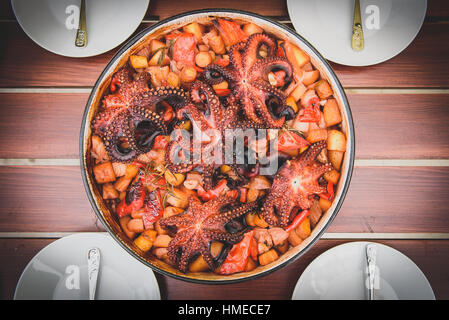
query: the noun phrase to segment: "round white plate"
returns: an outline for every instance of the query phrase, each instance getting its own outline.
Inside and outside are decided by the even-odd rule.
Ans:
[[[27,35],[36,43],[47,50],[60,55],[72,57],[86,57],[100,54],[109,51],[125,41],[137,28],[141,22],[147,10],[149,0],[133,0],[132,2],[120,0],[86,0],[87,47],[75,47],[75,39],[78,26],[79,16],[80,0],[12,0],[12,8],[19,23]]]
[[[352,66],[364,66],[376,64],[390,59],[400,53],[411,43],[418,33],[423,23],[426,14],[427,0],[360,0],[364,39],[364,49],[359,52],[353,50],[351,44],[354,0],[318,0],[314,1],[304,0],[287,0],[288,11],[293,25],[298,33],[306,39],[327,59],[340,64]]]
[[[313,260],[303,273],[297,283],[292,296],[292,300],[363,300],[368,298],[367,279],[366,246],[373,242],[352,242],[340,245],[328,250]],[[375,275],[374,300],[409,300],[413,299],[426,300],[434,300],[435,296],[427,279],[415,263],[402,253],[390,247],[378,243],[374,243],[377,248],[376,263],[377,267]]]
[[[160,294],[158,284],[152,270],[131,256],[115,241],[108,234],[92,233],[81,233],[64,237],[50,244],[44,248],[28,263],[19,280],[15,292],[14,299],[71,300],[89,300],[87,265],[87,251],[94,246],[100,249],[100,271],[98,275],[96,294],[96,299],[105,300],[125,300],[129,299],[138,300],[160,300]]]

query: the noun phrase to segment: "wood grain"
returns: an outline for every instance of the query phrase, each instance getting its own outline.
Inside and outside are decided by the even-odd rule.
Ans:
[[[2,22],[0,30],[0,59],[0,87],[58,86],[93,86],[101,72],[117,50],[117,48],[98,56],[80,59],[58,56],[43,49],[30,40],[15,22]],[[444,61],[449,54],[447,38],[449,31],[449,24],[426,23],[412,44],[399,55],[388,61],[374,66],[364,67],[350,67],[333,64],[332,65],[344,87],[449,87],[449,65]]]
[[[449,158],[449,110],[447,106],[449,95],[441,94],[436,95],[428,94],[352,94],[348,96],[353,115],[356,135],[356,159],[408,159]],[[0,97],[0,117],[4,120],[0,130],[0,158],[29,158],[33,159],[48,158],[79,158],[78,140],[82,116],[88,96],[84,93],[2,93]]]
[[[216,299],[220,300],[235,299],[256,299],[271,300],[290,299],[297,281],[304,270],[313,259],[325,251],[337,245],[344,243],[346,241],[326,240],[321,240],[300,258],[282,269],[264,277],[246,282],[226,285],[205,285],[189,283],[158,274],[156,276],[163,299],[195,299],[210,300]],[[449,269],[449,241],[443,241],[429,240],[425,241],[403,240],[396,241],[377,241],[399,250],[415,262],[429,280],[437,299],[449,299],[449,279],[445,273],[440,271]],[[52,240],[32,239],[11,239],[7,240],[1,239],[0,244],[0,260],[9,262],[0,264],[0,299],[12,299],[15,287],[22,271],[33,256],[42,248],[53,241]]]
[[[341,210],[327,231],[332,232],[436,232],[449,233],[449,215],[443,213],[449,212],[449,194],[448,167],[429,168],[425,167],[374,168],[358,166],[355,170],[348,194]],[[0,167],[0,179],[2,183],[0,190],[0,232],[70,232],[103,230],[91,208],[83,187],[79,167]]]

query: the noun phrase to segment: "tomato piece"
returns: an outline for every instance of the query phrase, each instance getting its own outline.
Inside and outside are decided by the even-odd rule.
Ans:
[[[163,215],[164,209],[163,210],[162,199],[160,189],[156,189],[147,196],[145,200],[143,217],[142,217],[145,229],[150,228],[153,223],[160,219]]]
[[[145,191],[143,185],[138,182],[131,186],[126,195],[123,199],[119,204],[116,211],[119,218],[121,218],[134,212],[138,210],[143,207],[144,203],[145,195]]]
[[[248,38],[247,34],[242,30],[240,25],[232,21],[227,20],[218,18],[220,19],[214,20],[214,24],[217,28],[222,36],[226,46],[231,46],[239,42],[246,41]]]
[[[219,274],[227,275],[232,274],[238,272],[244,271],[248,261],[250,255],[255,260],[257,260],[257,244],[254,238],[254,230],[246,233],[241,241],[233,246],[229,252],[225,260],[218,270]]]
[[[219,96],[226,96],[230,94],[231,90],[229,88],[227,89],[215,89],[216,94]]]
[[[169,143],[170,136],[160,135],[155,138],[153,148],[156,149],[166,149]]]
[[[295,150],[300,149],[309,145],[310,145],[310,143],[299,135],[293,132],[289,131],[284,131],[279,135],[277,143],[277,147],[278,151],[282,151]]]
[[[304,210],[297,214],[290,225],[285,228],[285,231],[289,232],[293,230],[301,224],[305,219],[305,218],[309,216],[310,212],[309,210]]]
[[[225,67],[229,65],[230,61],[229,59],[219,58],[218,58],[213,62],[216,64],[220,66]]]
[[[299,121],[302,122],[321,122],[320,101],[318,97],[313,97],[315,98],[310,99],[310,101],[306,108],[304,109],[304,113],[300,116],[299,117]]]
[[[240,188],[240,202],[244,203],[247,202],[247,197],[248,189],[246,188]]]
[[[200,186],[198,186],[198,190],[197,192],[199,197],[204,201],[208,201],[214,199],[218,196],[224,191],[227,186],[227,183],[226,179],[222,179],[217,185],[216,188],[206,191]]]
[[[184,33],[177,37],[173,46],[173,58],[175,61],[188,66],[195,66],[195,50],[197,42],[196,38],[193,34],[189,33]]]

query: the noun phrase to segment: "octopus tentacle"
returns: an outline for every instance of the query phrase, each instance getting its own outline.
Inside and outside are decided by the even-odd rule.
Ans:
[[[203,75],[204,73],[204,79],[207,83],[212,85],[220,83],[226,80],[233,82],[237,82],[237,78],[233,71],[219,65],[211,63],[204,70]]]
[[[226,231],[225,225],[231,220],[223,218],[221,209],[224,204],[233,203],[237,203],[230,198],[225,196],[220,196],[203,204],[191,197],[189,199],[189,205],[183,213],[174,216],[163,218],[159,220],[160,226],[169,230],[175,229],[176,233],[169,243],[167,252],[169,258],[176,267],[183,272],[187,271],[189,262],[199,253],[203,254],[203,257],[211,268],[215,268],[215,263],[209,249],[209,245],[212,240],[219,241],[229,244],[233,244],[241,240],[244,232],[243,230],[236,233],[230,233]]]
[[[257,61],[251,68],[249,72],[252,81],[262,79],[267,79],[268,73],[277,70],[275,69],[282,70],[286,73],[285,74],[284,81],[287,83],[291,81],[293,76],[293,69],[291,65],[286,58],[274,56],[266,58],[262,60]]]
[[[326,141],[320,141],[310,146],[308,150],[300,157],[296,159],[287,161],[276,174],[269,193],[262,208],[262,213],[265,220],[271,225],[284,227],[288,225],[292,210],[296,207],[303,209],[311,208],[313,195],[326,192],[326,189],[318,184],[318,179],[326,172],[330,171],[333,168],[331,164],[322,165],[315,161],[316,157],[326,145]]]
[[[249,37],[246,44],[244,51],[243,65],[245,69],[249,71],[254,64],[259,60],[259,50],[262,45],[266,45],[268,49],[268,56],[273,56],[276,50],[276,41],[267,35],[262,33],[257,33],[259,34],[254,34]]]

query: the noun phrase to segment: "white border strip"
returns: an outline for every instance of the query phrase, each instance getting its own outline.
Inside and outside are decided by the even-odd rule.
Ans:
[[[327,240],[352,239],[372,239],[395,240],[449,240],[449,233],[336,233],[330,232],[332,233],[324,233],[320,239]],[[0,239],[55,239],[74,234],[83,233],[81,232],[0,232]],[[107,232],[99,232],[97,233],[107,234]]]
[[[449,159],[355,159],[355,167],[449,167]],[[0,166],[79,166],[81,160],[77,159],[0,159]]]

